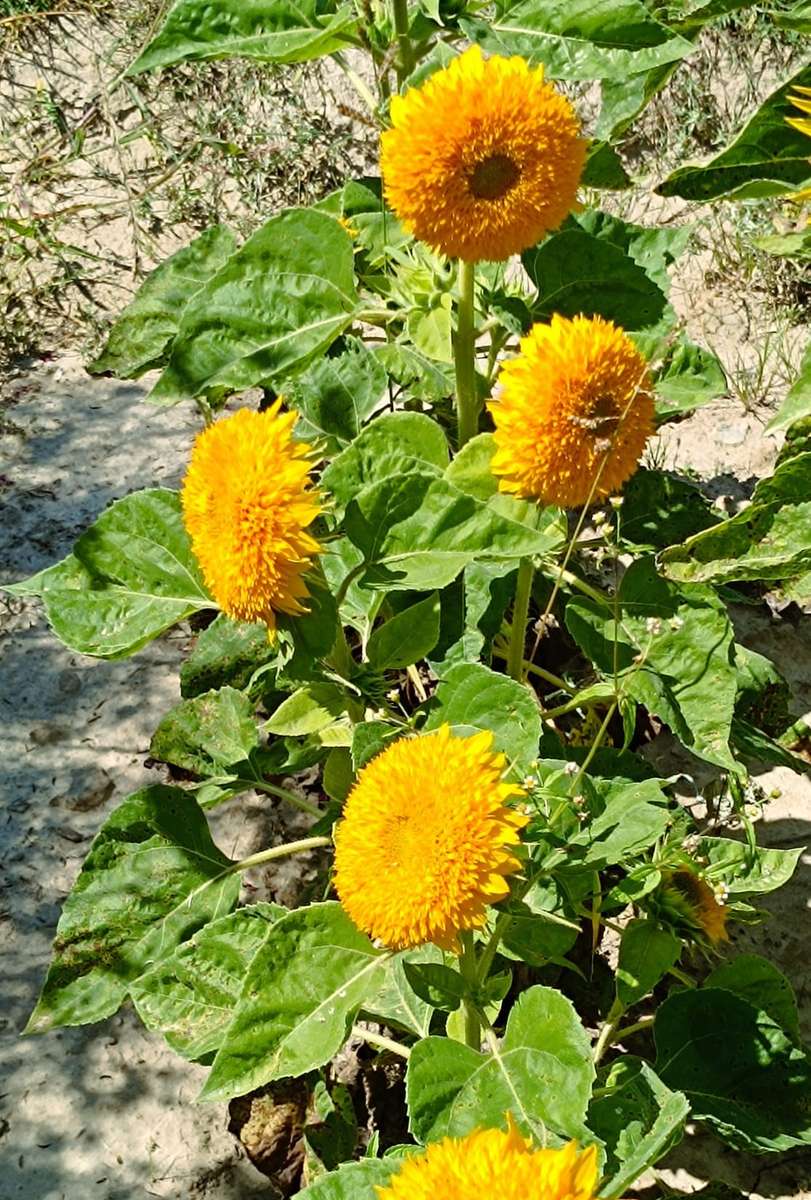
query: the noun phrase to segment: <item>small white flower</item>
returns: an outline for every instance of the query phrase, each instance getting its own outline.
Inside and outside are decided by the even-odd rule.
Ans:
[[[729,897],[729,888],[727,884],[723,882],[719,882],[713,886],[713,891],[716,902],[721,906],[725,905]]]
[[[674,631],[680,630],[684,625],[683,619],[677,616],[673,616],[675,617],[670,618],[669,623],[670,628]]]
[[[607,514],[603,511],[599,511],[593,515],[593,520],[596,527],[608,524]]]
[[[565,773],[568,775],[573,776],[577,774],[579,769],[577,762],[567,762],[564,768]]]
[[[658,636],[662,630],[662,623],[660,618],[656,617],[649,617],[646,621],[646,630],[650,636]]]
[[[531,790],[535,787],[537,783],[537,779],[531,775],[527,775],[523,780],[523,787],[527,790]]]
[[[609,498],[609,502],[612,508],[616,510],[622,507],[624,500],[621,495],[617,495]]]

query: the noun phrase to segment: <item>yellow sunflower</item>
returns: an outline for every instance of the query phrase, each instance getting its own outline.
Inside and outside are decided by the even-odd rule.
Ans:
[[[357,926],[390,947],[400,949],[432,942],[444,948],[458,950],[458,933],[484,925],[487,906],[505,898],[510,891],[506,877],[520,866],[511,852],[528,817],[504,805],[507,798],[524,796],[522,787],[501,781],[506,759],[492,750],[492,734],[486,731],[467,737],[455,737],[446,724],[435,732],[397,741],[372,760],[360,773],[335,832],[335,888],[344,907]]]
[[[494,421],[496,450],[491,466],[502,491],[570,508],[617,491],[635,470],[647,440],[654,430],[652,386],[645,360],[628,336],[611,322],[598,318],[554,316],[549,324],[536,324],[521,341],[519,356],[502,364],[498,397],[488,405]]]
[[[592,1146],[579,1153],[576,1143],[571,1142],[559,1149],[533,1149],[508,1118],[508,1130],[478,1130],[462,1138],[446,1138],[429,1146],[425,1152],[404,1158],[402,1166],[385,1187],[376,1187],[378,1200],[513,1200],[590,1200],[597,1195],[598,1175],[596,1147]]]
[[[320,511],[319,498],[308,482],[308,444],[292,440],[297,413],[281,413],[279,401],[263,413],[242,409],[208,427],[196,439],[182,489],[183,519],[207,585],[222,610],[238,620],[265,622],[273,634],[277,613],[298,614],[309,594],[303,577],[322,547],[306,530]]]
[[[580,123],[570,102],[543,78],[543,67],[533,69],[520,57],[484,59],[477,45],[391,103],[392,127],[381,136],[381,165],[386,197],[407,230],[439,252],[468,261],[503,260],[537,242],[548,231],[557,228],[576,204],[576,195],[588,144],[580,135]]]

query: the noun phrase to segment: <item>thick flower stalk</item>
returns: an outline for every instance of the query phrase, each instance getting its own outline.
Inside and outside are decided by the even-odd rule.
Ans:
[[[429,1146],[425,1152],[404,1158],[402,1166],[385,1187],[376,1187],[378,1200],[508,1200],[592,1200],[596,1195],[598,1183],[597,1153],[594,1145],[580,1152],[574,1141],[558,1149],[534,1149],[509,1119],[507,1132],[493,1129],[477,1130],[463,1138],[446,1138]]]
[[[279,400],[263,414],[244,408],[206,428],[196,439],[182,489],[184,521],[206,584],[221,609],[234,619],[265,623],[273,634],[278,613],[300,614],[309,595],[304,577],[322,547],[307,530],[320,510],[319,496],[308,481],[310,445],[292,439],[297,413],[281,413]]]
[[[487,405],[494,419],[496,451],[491,464],[502,492],[572,508],[617,491],[635,470],[655,423],[652,384],[644,357],[624,331],[600,317],[570,319],[555,315],[549,324],[536,324],[521,341],[519,355],[503,364],[498,381],[497,398]]]
[[[390,948],[402,949],[430,942],[447,949],[459,951],[459,934],[485,925],[487,907],[505,898],[509,892],[507,877],[521,865],[513,852],[528,816],[506,805],[506,800],[524,796],[522,787],[502,780],[506,756],[493,752],[491,732],[456,738],[446,724],[435,732],[394,742],[361,771],[346,803],[344,817],[335,830],[335,885],[340,901],[357,926]]]
[[[392,126],[381,137],[381,167],[387,200],[407,230],[442,254],[469,262],[504,259],[536,243],[547,232],[558,227],[576,203],[576,195],[588,144],[581,136],[579,119],[569,101],[520,57],[483,57],[479,47],[473,46],[422,85],[391,101]]]

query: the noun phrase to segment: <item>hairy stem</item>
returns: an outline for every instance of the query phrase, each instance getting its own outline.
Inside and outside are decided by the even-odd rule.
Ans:
[[[267,862],[295,853],[302,852],[331,845],[331,838],[323,836],[316,836],[287,843],[264,850],[232,864],[224,874],[232,874],[244,871]]]
[[[534,568],[530,558],[524,558],[519,565],[509,646],[507,664],[508,672],[511,677],[519,682],[523,682],[524,674],[524,650]]]
[[[454,361],[455,365],[458,435],[458,449],[462,448],[478,431],[479,408],[476,382],[475,363],[474,302],[475,272],[474,264],[460,261],[458,265],[459,289],[458,320],[454,341]]]
[[[468,989],[473,990],[478,986],[478,966],[476,955],[475,944],[472,933],[466,932],[460,935],[462,951],[459,957],[459,970],[467,985]],[[465,999],[463,1003],[465,1040],[466,1044],[477,1051],[481,1049],[482,1030],[480,1016],[473,1003],[470,999]]]
[[[413,49],[409,32],[408,0],[393,0],[393,16],[398,45],[397,80],[400,85],[410,75],[414,67],[414,58]]]
[[[362,1040],[368,1044],[392,1052],[405,1059],[410,1057],[411,1049],[392,1039],[367,1029],[354,1025],[352,1029],[352,1036]]]

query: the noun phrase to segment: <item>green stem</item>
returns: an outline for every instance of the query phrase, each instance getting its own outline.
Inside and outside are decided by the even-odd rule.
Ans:
[[[570,790],[571,795],[575,795],[582,779],[601,745],[611,721],[618,706],[618,701],[614,700],[609,708],[586,757],[573,780]]]
[[[396,1041],[385,1036],[364,1028],[354,1025],[352,1031],[352,1036],[362,1040],[369,1044],[394,1053],[407,1060],[410,1056],[411,1049]]]
[[[477,391],[475,365],[474,301],[475,281],[475,264],[459,260],[458,268],[459,290],[458,318],[454,344],[458,432],[458,449],[462,448],[478,431],[479,405]]]
[[[487,979],[491,968],[502,936],[510,920],[510,914],[502,912],[498,915],[491,935],[480,958],[477,972],[479,985],[483,985]]]
[[[574,696],[573,687],[560,677],[542,667],[525,659],[522,665],[525,670],[545,680],[556,688]],[[491,652],[493,657],[508,661],[508,651],[503,645],[495,644]]]
[[[573,573],[563,568],[559,573],[559,579],[574,588],[578,590],[604,607],[612,607],[612,600],[603,592],[589,584]]]
[[[523,682],[524,674],[524,650],[534,568],[531,559],[523,558],[519,566],[517,580],[507,663],[508,674],[519,682]]]
[[[413,49],[409,32],[408,0],[393,0],[393,16],[399,51],[397,66],[397,76],[399,86],[410,75],[414,67],[414,60]]]
[[[331,838],[323,836],[316,836],[283,844],[257,853],[232,864],[225,873],[229,875],[246,870],[265,863],[291,854],[328,846],[331,844]]]
[[[693,989],[697,987],[697,983],[693,978],[677,967],[673,966],[668,969],[668,973],[684,985],[689,988]]]
[[[602,1027],[593,1051],[593,1061],[595,1066],[599,1063],[603,1055],[611,1043],[624,1010],[620,1003],[615,1000]]]
[[[252,781],[252,785],[255,789],[284,800],[290,803],[302,811],[319,818],[323,815],[321,809],[316,805],[291,791],[263,781]]]
[[[469,990],[475,990],[478,985],[478,965],[476,959],[475,943],[471,932],[465,932],[460,935],[462,951],[459,957],[459,971],[466,983]],[[470,999],[465,999],[463,1003],[465,1038],[466,1044],[477,1051],[481,1050],[481,1040],[482,1034],[480,1017],[478,1012]]]
[[[655,1019],[652,1015],[641,1019],[635,1023],[622,1028],[617,1029],[612,1038],[612,1043],[622,1041],[626,1038],[636,1033],[649,1028],[653,1025]]]

